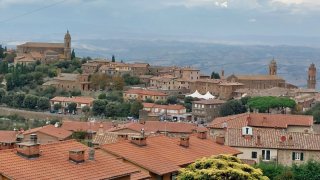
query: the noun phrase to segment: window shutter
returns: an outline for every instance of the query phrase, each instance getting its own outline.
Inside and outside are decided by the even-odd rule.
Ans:
[[[304,153],[301,153],[300,156],[300,160],[303,161],[304,159]]]
[[[295,160],[295,152],[292,152],[292,160]]]

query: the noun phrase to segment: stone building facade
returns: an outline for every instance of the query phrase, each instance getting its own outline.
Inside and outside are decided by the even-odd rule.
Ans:
[[[17,46],[17,56],[15,59],[15,64],[19,63],[19,62],[23,63],[27,58],[29,61],[34,60],[34,61],[39,60],[44,63],[50,63],[54,61],[61,60],[70,60],[71,58],[71,36],[68,30],[64,38],[64,43],[53,43],[31,42],[27,42],[23,44]]]
[[[192,104],[192,112],[193,120],[199,122],[203,122],[208,123],[206,122],[211,122],[214,118],[219,117],[219,114],[220,106],[225,103],[225,101],[216,99],[212,99],[210,100],[193,101]]]
[[[63,73],[59,73],[57,77],[56,77],[52,80],[48,81],[43,84],[44,87],[52,86],[62,90],[69,91],[77,90],[84,91],[88,91],[90,88],[89,74],[81,74]]]

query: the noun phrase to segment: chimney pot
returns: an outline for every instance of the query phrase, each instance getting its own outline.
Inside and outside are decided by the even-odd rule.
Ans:
[[[85,162],[84,161],[84,150],[80,150],[74,149],[76,150],[70,150],[69,153],[69,160],[78,164],[79,163]]]
[[[87,159],[91,160],[94,160],[95,150],[94,148],[90,148],[89,153],[88,152],[89,158]]]
[[[187,136],[181,136],[180,139],[180,146],[187,147],[185,148],[189,147],[189,137]]]
[[[207,131],[198,131],[197,133],[197,137],[200,139],[206,139],[207,137]]]
[[[146,142],[146,137],[144,136],[138,135],[140,136],[132,136],[131,139],[131,143],[135,144],[139,146],[146,146],[147,145]]]
[[[217,136],[216,135],[215,142],[222,145],[226,144],[225,143],[225,137],[221,135]]]

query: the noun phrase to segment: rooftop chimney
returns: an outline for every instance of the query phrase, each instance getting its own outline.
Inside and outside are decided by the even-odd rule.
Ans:
[[[181,136],[180,139],[180,146],[187,147],[189,147],[189,137],[187,136]]]
[[[200,139],[206,139],[207,137],[207,131],[203,130],[197,132],[197,137]]]
[[[94,159],[95,152],[94,148],[90,148],[88,155],[89,155],[88,159],[93,161]]]
[[[139,146],[146,146],[146,137],[141,135],[137,136],[132,136],[131,139],[131,143],[135,144]]]
[[[79,163],[85,162],[84,161],[84,150],[80,150],[76,149],[74,150],[70,150],[69,153],[69,160],[78,164]]]
[[[215,142],[219,144],[224,145],[225,143],[225,137],[222,135],[217,136],[215,138]]]
[[[30,142],[18,143],[17,146],[18,144],[17,150],[17,154],[27,158],[35,158],[40,156],[40,151],[39,146],[40,146],[37,142],[37,135],[35,134],[31,134],[30,137]]]

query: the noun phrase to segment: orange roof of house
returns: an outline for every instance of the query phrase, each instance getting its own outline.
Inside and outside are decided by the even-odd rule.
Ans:
[[[265,148],[282,149],[286,149],[309,150],[320,150],[320,134],[307,133],[295,132],[285,132],[279,129],[253,128],[253,137],[249,138],[242,136],[242,129],[229,129],[226,133],[226,145],[234,147],[249,147],[247,148],[254,147]],[[260,137],[260,142],[258,142],[258,134]],[[290,142],[290,136],[292,139]]]
[[[57,96],[53,98],[50,101],[66,102],[82,103],[83,104],[91,104],[94,100],[94,98],[90,97],[84,97],[80,96],[76,97],[65,97]]]
[[[238,79],[241,80],[283,80],[282,78],[276,75],[231,75],[234,76]],[[227,78],[229,79],[231,76],[229,77]]]
[[[193,101],[193,103],[200,104],[210,105],[217,104],[222,104],[226,103],[226,101],[218,99],[209,99],[207,100]]]
[[[88,122],[70,121],[63,121],[61,128],[70,131],[89,131],[89,130],[97,132],[98,131],[100,127],[105,131],[113,127],[113,126],[112,122],[97,122],[91,123],[93,122]]]
[[[160,108],[170,110],[180,110],[187,109],[182,105],[174,104],[173,106],[172,104],[166,105],[161,105],[153,103],[143,103],[143,106],[146,108]]]
[[[24,180],[25,179],[94,179],[110,179],[117,178],[129,175],[133,173],[139,173],[139,170],[131,165],[127,164],[100,150],[95,150],[95,161],[88,160],[88,154],[89,148],[82,144],[73,140],[63,141],[44,145],[40,145],[40,157],[31,159],[27,159],[17,155],[16,150],[6,150],[0,151],[0,174],[1,174],[10,179]],[[69,161],[69,151],[75,149],[85,150],[85,162],[78,164]]]
[[[160,92],[156,91],[152,91],[143,89],[130,89],[124,92],[127,94],[136,94],[143,95],[158,96],[167,96],[167,94]]]
[[[52,125],[46,125],[46,126],[35,128],[23,132],[24,135],[29,134],[40,132],[48,135],[54,137],[58,138],[59,140],[63,140],[71,136],[72,134],[72,132],[66,130],[61,128],[57,128]]]
[[[23,44],[17,46],[18,48],[21,47],[34,47],[49,48],[64,48],[64,43],[52,43],[36,42],[27,42]]]
[[[130,67],[142,68],[146,68],[150,65],[147,63],[132,63],[134,64],[129,64]]]
[[[242,114],[235,115],[224,117],[220,117],[213,120],[212,123],[208,126],[211,128],[222,128],[225,126],[229,128],[240,128],[246,126],[260,127],[275,128],[286,128],[289,126],[312,126],[313,124],[313,117],[311,116],[302,115],[280,114],[276,114],[254,113],[244,113]]]
[[[129,123],[121,125],[119,125],[116,127],[109,129],[108,131],[112,132],[116,132],[120,130],[127,129],[134,130],[132,131],[140,132],[142,128],[147,134],[152,133],[166,132],[171,133],[192,133],[196,131],[199,127],[194,124],[190,123],[176,122],[153,121],[147,121],[143,123]]]
[[[3,143],[7,143],[16,142],[17,137],[16,137],[18,133],[17,131],[0,131],[0,142]]]
[[[155,136],[146,138],[147,146],[138,146],[132,143],[128,140],[112,144],[103,145],[101,148],[108,152],[124,159],[149,171],[159,175],[163,175],[169,173],[178,171],[182,166],[192,163],[196,160],[203,157],[208,157],[213,155],[224,154],[240,154],[241,152],[233,148],[226,146],[217,144],[210,139],[200,139],[194,136],[191,136],[189,141],[190,143],[188,148],[180,146],[180,138],[171,138],[164,136]]]

